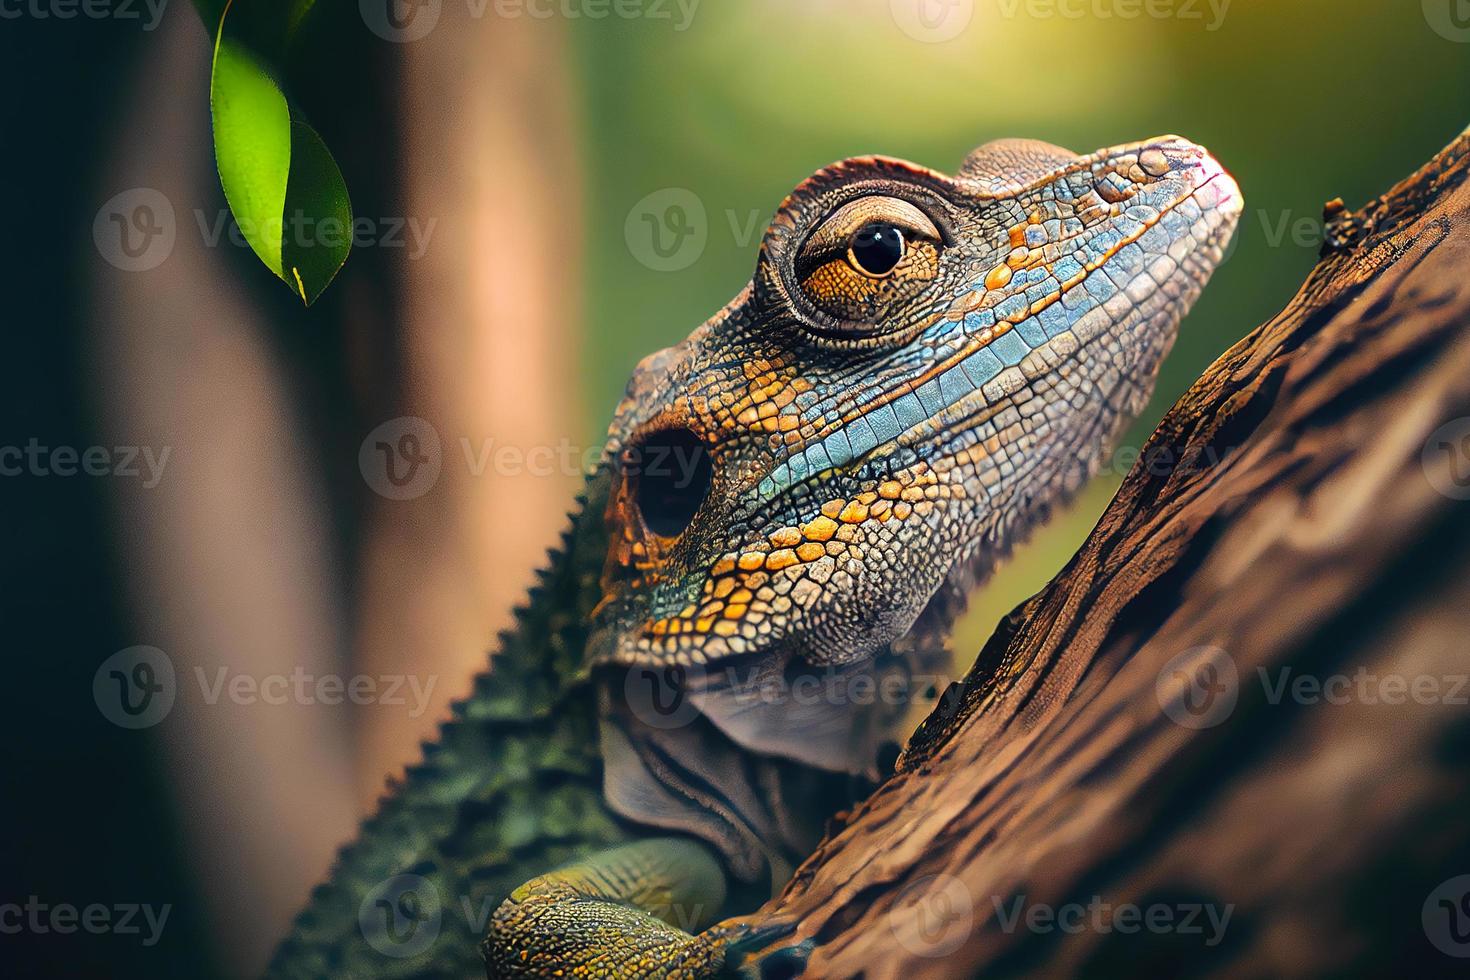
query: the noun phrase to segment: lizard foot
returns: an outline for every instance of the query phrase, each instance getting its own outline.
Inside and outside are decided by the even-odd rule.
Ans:
[[[605,980],[704,980],[720,974],[729,942],[747,937],[745,926],[716,926],[694,935],[693,931],[717,914],[725,898],[724,874],[709,849],[686,838],[644,840],[610,850],[526,882],[496,909],[481,947],[489,980],[547,980],[554,977],[581,977]]]

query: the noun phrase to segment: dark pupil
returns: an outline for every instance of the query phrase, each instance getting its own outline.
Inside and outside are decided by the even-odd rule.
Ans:
[[[684,428],[652,433],[641,442],[624,450],[623,461],[628,477],[634,484],[634,498],[648,530],[664,537],[675,537],[686,529],[708,493],[713,471],[709,452],[697,436]]]
[[[851,243],[851,254],[861,270],[872,275],[882,275],[894,268],[904,255],[904,236],[899,228],[890,224],[870,224],[857,231]]]

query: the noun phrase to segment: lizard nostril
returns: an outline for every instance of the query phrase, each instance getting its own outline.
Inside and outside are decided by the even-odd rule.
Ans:
[[[645,525],[655,534],[664,537],[675,537],[686,529],[706,497],[712,481],[713,469],[709,450],[695,434],[687,429],[680,428],[653,432],[623,452],[624,469],[633,486],[633,495]]]

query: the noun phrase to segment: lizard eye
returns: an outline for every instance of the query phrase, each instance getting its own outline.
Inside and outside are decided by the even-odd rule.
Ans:
[[[872,326],[899,311],[904,301],[916,295],[937,276],[941,234],[926,214],[908,202],[894,197],[872,196],[852,200],[829,215],[807,239],[796,258],[796,278],[804,295],[822,311],[855,328],[853,332],[873,333]]]
[[[848,260],[858,271],[874,277],[885,276],[896,267],[905,254],[906,244],[902,229],[895,225],[884,223],[870,223],[855,233],[851,240],[848,251]]]

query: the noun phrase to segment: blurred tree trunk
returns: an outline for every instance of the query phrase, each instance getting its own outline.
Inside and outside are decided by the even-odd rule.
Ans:
[[[117,444],[168,450],[167,468],[156,488],[116,480],[119,545],[130,586],[136,642],[162,648],[175,667],[179,697],[156,730],[220,960],[228,974],[256,974],[294,914],[393,774],[413,759],[467,676],[483,666],[486,648],[561,525],[577,474],[557,467],[475,472],[484,445],[555,446],[578,431],[580,378],[573,324],[580,299],[580,179],[563,19],[479,17],[451,4],[428,37],[398,46],[368,33],[356,4],[324,12],[337,59],[324,57],[295,87],[345,170],[357,215],[383,232],[403,218],[397,249],[378,237],[355,249],[337,280],[308,311],[245,250],[201,236],[225,213],[213,161],[208,110],[210,35],[187,4],[170,10],[118,128],[116,158],[98,201],[131,187],[155,188],[172,202],[176,243],[157,269],[128,273],[96,260],[92,353],[104,432]],[[429,420],[441,438],[439,479],[413,500],[385,499],[359,465],[360,444],[375,426],[409,414]],[[222,669],[226,678],[408,676],[419,686],[396,686],[398,704],[241,703],[224,693],[207,702],[199,678],[214,682]]]
[[[372,495],[360,568],[354,645],[360,671],[373,675],[410,673],[433,691],[428,710],[417,716],[403,706],[373,706],[360,731],[358,801],[368,810],[383,790],[385,778],[419,757],[419,740],[432,737],[465,678],[484,667],[487,641],[506,625],[560,528],[580,476],[554,449],[578,441],[581,377],[575,326],[581,302],[581,178],[565,18],[474,16],[465,5],[444,4],[437,27],[424,39],[404,44],[397,114],[403,133],[400,174],[403,215],[418,224],[428,245],[421,256],[399,257],[398,337],[403,361],[399,393],[367,427],[401,416],[421,416],[438,432],[441,465],[438,479],[423,495],[401,501]]]
[[[912,739],[893,778],[842,823],[759,918],[793,918],[801,924],[792,940],[816,940],[806,976],[925,977],[1040,975],[1421,975],[1457,972],[1470,945],[1470,800],[1470,752],[1465,615],[1470,595],[1470,249],[1470,135],[1464,135],[1422,171],[1354,215],[1329,205],[1328,253],[1288,307],[1221,357],[1166,416],[1093,533],[1067,567],[1001,625],[970,673]],[[1171,923],[1117,917],[1123,903],[1169,910]]]
[[[172,202],[175,243],[163,263],[146,271],[123,271],[94,258],[91,353],[100,429],[112,443],[168,453],[155,485],[113,479],[119,561],[128,590],[133,643],[160,648],[173,664],[177,696],[169,715],[148,732],[119,735],[157,738],[193,869],[221,966],[240,975],[261,967],[295,909],[355,821],[347,720],[341,709],[239,700],[219,686],[212,701],[200,683],[281,675],[342,673],[343,627],[336,613],[338,572],[326,528],[324,473],[299,462],[319,458],[299,411],[299,395],[273,341],[269,312],[254,301],[247,277],[265,272],[251,254],[201,237],[196,214],[210,227],[222,206],[209,129],[210,34],[187,4],[170,9],[147,58],[140,59],[134,91],[121,120],[100,201],[125,188],[151,188]],[[97,832],[107,835],[105,811]]]

